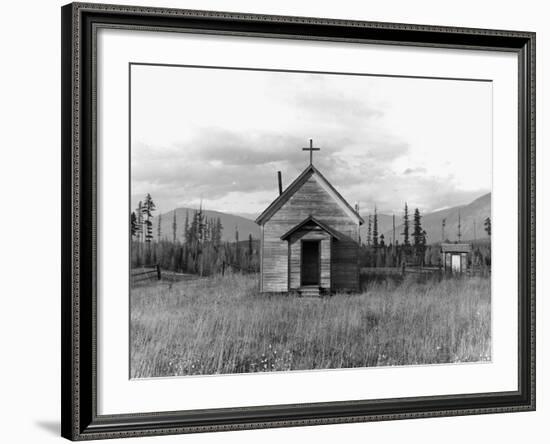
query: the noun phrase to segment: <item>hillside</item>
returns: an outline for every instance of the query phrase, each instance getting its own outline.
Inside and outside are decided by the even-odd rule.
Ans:
[[[428,243],[439,242],[442,236],[442,220],[446,219],[445,235],[446,239],[453,241],[457,240],[458,222],[458,215],[460,210],[462,241],[469,241],[474,240],[474,238],[481,239],[488,237],[484,229],[484,220],[491,215],[491,194],[489,193],[475,200],[469,204],[460,206],[453,207],[431,213],[423,214],[421,222],[423,229],[427,231]],[[379,214],[378,218],[379,222],[379,233],[383,233],[387,243],[392,241],[392,215]],[[403,230],[402,220],[403,214],[396,214],[396,238],[402,243],[402,236],[399,235]],[[414,208],[409,208],[409,214],[411,227],[410,231],[412,234],[412,228]],[[361,229],[362,239],[366,239],[367,227],[366,223]],[[366,219],[368,214],[361,215]],[[475,222],[475,234],[474,231],[474,220]]]
[[[259,239],[260,228],[254,221],[243,217],[211,210],[202,210],[208,219],[215,219],[220,218],[223,227],[222,236],[223,241],[235,241],[235,230],[238,226],[239,236],[240,240],[247,240],[250,233],[254,239]],[[188,212],[190,224],[196,209],[188,208],[178,208],[162,214],[161,221],[161,237],[172,240],[172,227],[174,210],[176,212],[177,236],[178,240],[183,240],[183,234],[186,215]],[[153,232],[155,239],[157,235],[158,215],[153,218]]]

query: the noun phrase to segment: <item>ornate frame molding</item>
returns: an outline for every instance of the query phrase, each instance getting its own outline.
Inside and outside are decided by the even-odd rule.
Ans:
[[[527,32],[447,27],[302,17],[278,16],[80,3],[74,3],[62,7],[62,346],[62,436],[72,440],[82,440],[262,428],[328,424],[535,410],[535,33]],[[357,401],[208,410],[98,416],[95,365],[96,342],[95,277],[96,248],[95,233],[96,201],[95,124],[95,35],[97,27],[103,27],[180,32],[201,32],[274,38],[307,39],[503,51],[512,51],[518,54],[520,99],[518,152],[519,158],[519,310],[519,390],[515,392],[395,399],[380,401]]]

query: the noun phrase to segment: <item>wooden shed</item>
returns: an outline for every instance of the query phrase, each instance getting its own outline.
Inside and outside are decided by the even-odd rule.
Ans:
[[[359,287],[359,229],[364,220],[345,200],[318,170],[311,163],[266,209],[255,221],[261,226],[260,273],[260,292],[296,292],[302,295],[316,295],[338,291],[357,291]]]
[[[466,271],[468,267],[468,256],[472,250],[472,245],[467,243],[443,243],[441,246],[441,258],[444,271],[456,273],[461,273]]]

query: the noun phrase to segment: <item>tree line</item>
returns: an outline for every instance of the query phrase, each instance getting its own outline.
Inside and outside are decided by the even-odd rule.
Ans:
[[[202,276],[206,276],[220,272],[227,268],[247,272],[259,272],[259,248],[258,241],[253,239],[251,233],[247,240],[240,241],[238,227],[235,227],[235,237],[233,242],[222,241],[223,226],[220,218],[208,218],[201,206],[190,214],[187,210],[184,221],[183,235],[180,239],[177,233],[178,222],[176,213],[174,209],[171,227],[171,232],[168,236],[162,233],[162,213],[157,218],[156,237],[153,236],[153,213],[157,208],[148,192],[144,200],[139,202],[137,208],[130,214],[131,250],[131,264],[133,268],[146,265],[159,264],[162,269],[176,272],[196,274]]]
[[[376,266],[393,267],[398,266],[404,261],[413,262],[421,264],[424,262],[424,258],[427,247],[427,232],[422,228],[421,219],[422,217],[419,208],[414,209],[412,232],[411,230],[408,204],[405,202],[403,218],[403,232],[399,234],[404,237],[401,245],[398,239],[388,244],[383,234],[379,234],[378,229],[378,215],[376,205],[373,214],[369,214],[367,218],[367,232],[365,242],[361,244],[361,255],[362,261],[366,263],[364,266]],[[395,216],[393,216],[393,222],[394,238],[395,236]]]
[[[383,234],[379,234],[378,223],[378,215],[376,205],[373,213],[367,216],[366,240],[360,242],[360,267],[399,267],[405,264],[420,266],[441,266],[440,250],[442,242],[451,243],[444,236],[444,230],[447,219],[442,219],[442,240],[429,243],[427,233],[422,226],[422,216],[419,209],[415,207],[411,224],[408,204],[405,202],[402,219],[403,232],[399,233],[402,238],[401,244],[395,235],[395,216],[393,216],[393,240],[388,243]],[[490,267],[491,261],[491,254],[490,241],[472,241],[473,249],[470,258],[470,265],[485,267]],[[488,216],[484,221],[484,229],[491,237],[491,220]],[[458,239],[461,239],[461,225],[459,212],[458,227]]]

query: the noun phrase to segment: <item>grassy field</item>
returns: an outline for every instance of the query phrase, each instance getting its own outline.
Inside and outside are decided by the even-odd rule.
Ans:
[[[361,294],[337,294],[331,297],[304,299],[282,295],[260,295],[257,291],[258,276],[233,274],[170,284],[162,281],[138,286],[131,291],[131,373],[133,378],[197,374],[218,374],[273,371],[484,361],[490,360],[490,282],[489,278],[430,279],[420,283],[412,277],[405,278],[403,282],[387,281],[368,283]]]

